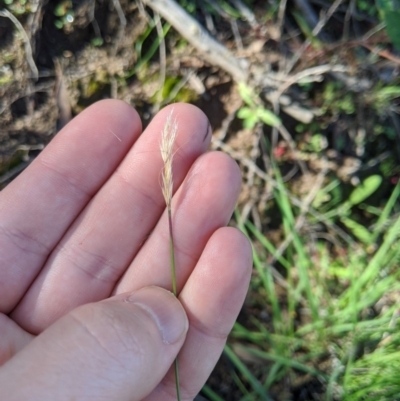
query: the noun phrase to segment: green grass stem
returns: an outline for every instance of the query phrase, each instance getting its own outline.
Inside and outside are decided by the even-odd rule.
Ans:
[[[175,259],[174,240],[172,222],[172,216],[171,207],[172,206],[168,205],[168,217],[170,245],[170,258],[172,285],[172,289],[173,293],[177,298],[177,289],[176,270]],[[179,373],[178,358],[176,358],[174,362],[175,384],[176,385],[177,399],[179,401],[181,400],[180,389]]]
[[[172,215],[171,208],[169,205],[168,210],[168,219],[169,227],[170,249],[170,257],[172,289],[174,295],[177,296],[176,270],[175,261],[174,240],[172,222]]]
[[[224,351],[227,356],[234,365],[243,376],[250,384],[254,390],[259,396],[259,400],[266,401],[272,401],[268,395],[266,390],[263,386],[254,376],[251,372],[234,352],[227,344],[224,349]]]

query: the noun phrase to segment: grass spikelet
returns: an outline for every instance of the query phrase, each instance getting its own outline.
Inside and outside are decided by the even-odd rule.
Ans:
[[[171,111],[167,118],[163,131],[160,145],[161,155],[164,162],[162,173],[162,190],[165,201],[168,208],[170,208],[172,199],[173,183],[173,177],[172,168],[173,158],[174,154],[173,149],[177,133],[178,126],[176,121],[173,117],[173,111]]]
[[[164,163],[162,171],[162,178],[161,187],[167,208],[168,214],[170,253],[171,277],[173,294],[177,297],[176,273],[173,232],[172,221],[172,212],[171,208],[173,191],[173,174],[172,170],[174,153],[173,149],[177,134],[178,126],[177,122],[173,117],[173,109],[167,118],[167,119],[163,129],[160,148],[162,159]],[[176,357],[174,364],[176,389],[177,395],[177,400],[181,401],[180,393],[178,360]]]

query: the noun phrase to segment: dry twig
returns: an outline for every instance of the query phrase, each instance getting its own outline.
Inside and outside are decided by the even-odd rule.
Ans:
[[[265,172],[252,161],[233,149],[228,145],[214,137],[212,139],[212,143],[214,150],[219,148],[241,163],[249,169],[253,169],[255,174],[265,181],[272,185],[275,188],[279,188],[279,184],[270,175]],[[307,208],[307,212],[319,222],[323,223],[338,235],[343,240],[351,246],[359,248],[359,245],[344,231],[310,206]],[[304,207],[303,204],[304,202],[292,194],[288,191],[285,191],[285,195],[289,198],[294,205],[300,208]]]
[[[322,65],[306,69],[292,76],[289,76],[273,95],[274,96],[279,99],[282,94],[291,86],[302,81],[306,78],[312,78],[307,81],[309,82],[317,80],[324,74],[328,72],[348,72],[348,67],[340,65],[335,65],[325,64],[327,65]]]
[[[159,108],[162,100],[163,89],[165,84],[166,72],[166,48],[163,29],[161,22],[160,15],[156,12],[154,17],[157,33],[160,40],[159,48],[160,60],[160,72],[158,92],[157,99],[158,106]],[[157,111],[159,110],[154,110]]]
[[[233,76],[236,81],[246,81],[248,74],[247,67],[243,66],[241,62],[224,46],[209,35],[207,31],[191,16],[185,11],[173,0],[141,0],[147,5],[160,14],[165,19],[186,39],[197,49],[200,51],[205,59],[212,64],[218,66]]]
[[[312,32],[312,34],[315,38],[325,26],[331,17],[336,11],[343,1],[344,0],[335,0],[334,2],[325,14],[322,15]],[[300,48],[294,55],[286,68],[286,73],[288,74],[299,60],[307,47],[311,44],[311,40],[307,39]]]
[[[6,18],[10,19],[17,28],[23,37],[25,48],[26,59],[31,70],[33,80],[37,80],[39,75],[37,67],[33,58],[33,54],[31,45],[30,40],[25,30],[22,25],[15,16],[6,9],[2,9],[4,10],[0,10],[0,16]]]
[[[248,22],[252,28],[255,28],[258,24],[254,14],[241,0],[230,0],[230,1],[242,15]]]

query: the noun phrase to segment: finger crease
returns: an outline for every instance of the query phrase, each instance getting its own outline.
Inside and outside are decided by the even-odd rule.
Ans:
[[[81,184],[78,182],[76,182],[70,178],[68,178],[66,174],[61,172],[53,165],[42,158],[43,159],[39,159],[43,167],[47,169],[57,176],[65,183],[70,187],[72,188],[72,190],[80,195],[83,195],[83,197],[89,199],[93,196],[92,192],[88,190],[83,188]],[[79,174],[76,173],[75,176],[79,177]]]
[[[36,238],[30,235],[26,232],[17,228],[10,229],[9,227],[0,226],[0,231],[2,235],[16,246],[20,251],[41,256],[47,256],[50,252],[50,247],[42,243]],[[9,249],[7,246],[3,249]]]
[[[115,177],[118,177],[120,181],[121,182],[132,190],[134,194],[138,194],[143,200],[143,204],[145,204],[149,202],[156,206],[159,210],[160,209],[164,207],[164,205],[162,201],[161,196],[158,196],[159,200],[153,195],[150,194],[145,191],[141,188],[133,184],[133,182],[126,178],[121,172],[117,172]],[[160,193],[161,195],[161,191],[160,189]]]
[[[120,277],[121,273],[121,269],[111,263],[111,261],[104,256],[87,251],[76,246],[70,246],[59,249],[60,251],[78,270],[82,272],[91,279],[95,279],[97,281],[114,284]]]
[[[214,339],[225,341],[226,341],[227,337],[229,333],[219,333],[212,330],[208,329],[198,321],[196,320],[190,319],[190,330],[194,329],[195,330],[200,334],[207,337]]]

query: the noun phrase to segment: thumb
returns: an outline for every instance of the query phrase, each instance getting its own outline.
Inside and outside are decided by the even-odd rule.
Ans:
[[[11,401],[18,400],[94,400],[139,401],[151,392],[163,378],[173,362],[184,341],[188,325],[187,317],[179,301],[168,291],[155,287],[149,287],[130,294],[124,294],[96,303],[84,305],[74,310],[56,322],[41,334],[0,369],[0,398]]]

